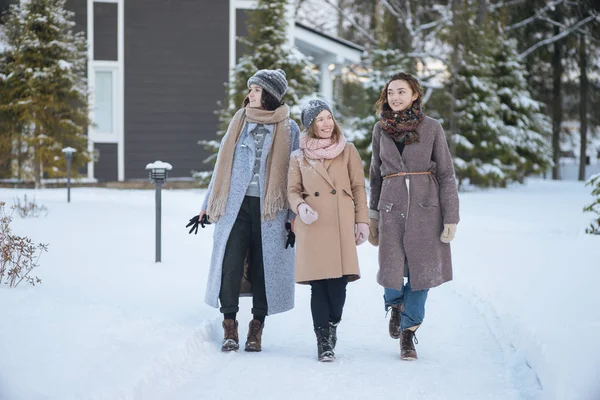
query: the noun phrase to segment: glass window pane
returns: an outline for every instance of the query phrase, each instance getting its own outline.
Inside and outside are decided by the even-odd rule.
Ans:
[[[113,78],[113,73],[109,71],[96,71],[95,76],[95,83],[96,89],[95,98],[96,102],[95,117],[96,131],[100,133],[114,133],[113,120],[113,86],[112,82]]]

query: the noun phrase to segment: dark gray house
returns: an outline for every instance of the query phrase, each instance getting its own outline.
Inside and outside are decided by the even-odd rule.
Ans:
[[[238,55],[235,37],[244,35],[247,15],[255,6],[255,2],[246,0],[67,0],[67,7],[74,12],[77,27],[86,34],[88,42],[88,79],[91,92],[91,117],[96,126],[89,128],[89,148],[99,152],[98,160],[88,165],[88,178],[103,181],[118,181],[147,178],[146,164],[159,159],[174,165],[169,176],[191,178],[191,170],[202,170],[208,168],[202,162],[207,156],[197,140],[215,138],[217,119],[214,113],[218,101],[224,99],[224,84],[229,78],[229,69],[235,65]],[[288,38],[300,51],[312,56],[321,73],[321,94],[330,100],[332,91],[332,73],[340,70],[335,66],[359,61],[362,50],[359,46],[321,33],[295,22],[293,16],[294,2],[290,0],[288,28]],[[0,1],[3,9],[15,1]]]

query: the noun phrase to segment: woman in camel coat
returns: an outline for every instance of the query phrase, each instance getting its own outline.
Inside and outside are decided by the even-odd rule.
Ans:
[[[326,102],[315,98],[302,110],[302,123],[307,130],[302,133],[300,139],[300,149],[292,153],[288,178],[288,197],[291,209],[299,215],[294,224],[297,241],[296,256],[296,283],[310,284],[312,289],[311,308],[318,347],[319,361],[333,360],[336,339],[336,329],[341,319],[345,297],[346,284],[360,278],[356,246],[362,244],[368,236],[368,212],[362,163],[359,155],[354,145],[346,142]]]

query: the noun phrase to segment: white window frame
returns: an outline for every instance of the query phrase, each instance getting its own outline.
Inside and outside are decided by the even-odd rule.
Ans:
[[[119,143],[119,122],[120,116],[119,91],[121,87],[119,80],[119,67],[117,62],[98,61],[94,61],[91,75],[88,82],[91,89],[90,104],[90,116],[93,123],[95,122],[96,106],[96,72],[110,72],[112,76],[112,128],[112,132],[99,132],[94,125],[90,126],[89,133],[91,139],[96,143]]]
[[[113,71],[113,133],[109,134],[96,132],[94,126],[90,126],[88,130],[88,148],[89,152],[94,152],[94,143],[117,143],[117,161],[118,181],[125,181],[124,116],[124,0],[87,0],[87,22],[88,56],[87,76],[90,90],[89,113],[90,120],[94,122],[95,106],[95,71]],[[94,3],[112,3],[117,4],[117,61],[106,61],[94,60]],[[94,164],[93,159],[88,165],[88,177],[94,180]]]

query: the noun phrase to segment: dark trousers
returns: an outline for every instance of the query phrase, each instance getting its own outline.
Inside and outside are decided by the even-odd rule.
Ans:
[[[347,275],[342,277],[333,279],[327,279],[311,281],[311,308],[314,328],[324,328],[329,326],[329,322],[340,322],[346,297]]]
[[[239,298],[242,278],[244,271],[244,262],[249,250],[249,279],[252,285],[253,303],[252,314],[258,316],[266,316],[268,312],[265,284],[262,247],[261,224],[260,197],[245,196],[236,220],[232,228],[226,247],[223,262],[220,292],[221,313],[237,313],[239,309]]]

